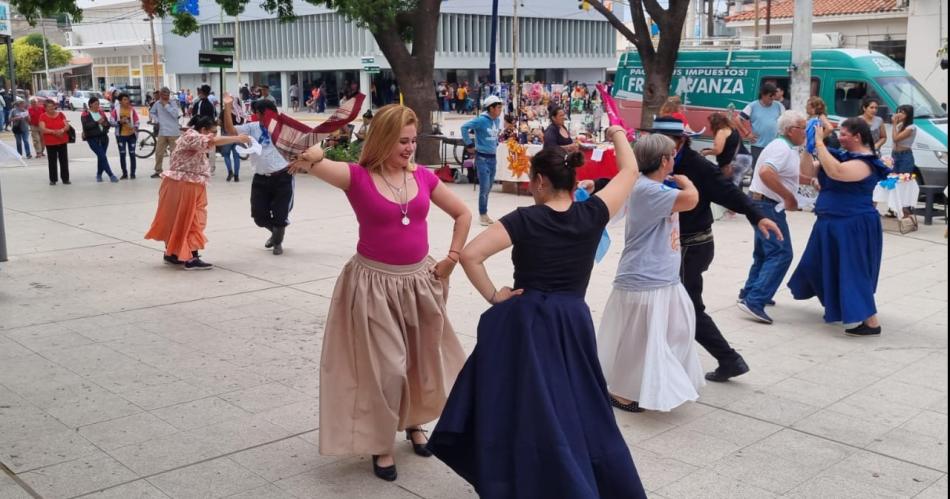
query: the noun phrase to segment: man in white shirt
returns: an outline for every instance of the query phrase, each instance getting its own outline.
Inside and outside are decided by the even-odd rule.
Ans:
[[[252,110],[258,120],[235,126],[232,119],[233,97],[225,96],[223,101],[224,115],[224,128],[228,135],[246,134],[261,145],[261,153],[249,157],[255,173],[251,188],[251,211],[252,217],[257,225],[270,231],[272,235],[265,244],[265,248],[271,248],[274,255],[283,254],[282,245],[286,227],[289,223],[289,214],[293,207],[294,187],[294,180],[288,169],[288,162],[274,145],[269,133],[263,125],[265,113],[269,111],[278,112],[275,103],[270,99],[261,98],[252,103]]]
[[[771,324],[773,320],[765,313],[764,306],[770,305],[792,262],[793,252],[785,211],[799,209],[795,195],[801,182],[801,164],[812,159],[801,147],[806,141],[806,117],[798,111],[785,111],[778,120],[778,136],[763,149],[758,159],[750,188],[750,194],[755,205],[765,217],[775,222],[784,236],[782,240],[764,237],[759,231],[755,230],[755,244],[752,264],[747,281],[739,294],[738,308],[759,322]]]

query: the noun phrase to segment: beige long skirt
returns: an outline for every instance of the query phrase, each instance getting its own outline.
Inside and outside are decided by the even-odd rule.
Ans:
[[[430,257],[415,265],[396,266],[379,263],[357,255],[348,262],[336,284],[326,323],[320,369],[320,452],[325,455],[386,454],[392,450],[395,432],[438,419],[465,358],[464,353],[448,319],[445,305],[447,286],[429,273],[435,262]]]

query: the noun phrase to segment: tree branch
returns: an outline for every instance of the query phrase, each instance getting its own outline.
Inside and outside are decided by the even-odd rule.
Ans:
[[[631,0],[630,5],[631,16],[636,32],[649,33],[649,27],[647,23],[642,4],[640,0]],[[655,48],[650,37],[644,37],[639,43],[635,42],[645,70],[651,66],[655,57]]]
[[[630,30],[612,11],[608,9],[598,0],[588,0],[588,4],[604,16],[611,25],[634,45],[639,45],[638,37],[635,32]]]

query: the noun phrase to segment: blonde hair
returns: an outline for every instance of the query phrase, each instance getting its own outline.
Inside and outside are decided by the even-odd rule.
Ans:
[[[679,96],[671,96],[665,101],[660,110],[659,113],[660,116],[667,116],[673,113],[678,111],[682,106],[682,102]]]
[[[419,120],[413,110],[405,106],[394,104],[390,104],[382,108],[374,115],[362,149],[359,161],[360,165],[372,172],[379,171],[392,152],[394,146],[399,140],[403,128],[410,125],[419,126]],[[415,171],[416,167],[415,163],[409,163],[408,171]]]

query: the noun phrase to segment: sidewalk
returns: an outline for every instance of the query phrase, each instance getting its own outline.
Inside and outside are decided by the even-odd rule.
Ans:
[[[158,182],[147,178],[153,161],[140,162],[138,180],[96,184],[92,155],[79,144],[71,149],[73,186],[47,186],[45,159],[17,168],[0,166],[10,258],[0,269],[0,498],[253,498],[456,499],[476,497],[470,487],[437,460],[417,458],[404,440],[396,443],[399,480],[391,484],[372,477],[369,456],[338,458],[318,455],[318,372],[323,326],[335,279],[356,246],[357,224],[344,195],[310,178],[299,178],[284,255],[277,258],[262,248],[266,236],[249,218],[250,169],[240,184],[224,183],[222,161],[209,188],[209,246],[202,256],[217,266],[213,271],[188,273],[161,263],[161,244],[143,240],[156,204]],[[877,298],[885,334],[879,338],[849,338],[838,325],[823,325],[818,301],[794,302],[784,287],[777,298],[772,327],[750,322],[735,309],[735,297],[751,261],[753,232],[744,218],[716,223],[718,256],[706,278],[708,308],[729,340],[743,353],[753,371],[729,384],[707,384],[699,400],[667,413],[615,413],[651,498],[947,498],[948,363],[947,244],[940,221],[905,236],[886,233],[884,261]],[[458,268],[454,276],[448,310],[467,352],[473,348],[478,317],[487,307]],[[587,299],[598,324],[618,262],[623,228],[613,228],[613,246],[593,274]],[[432,255],[446,254],[452,221],[436,210],[430,217]],[[810,213],[789,215],[796,256],[803,250],[814,218]],[[509,255],[498,255],[486,264],[497,284],[510,283],[512,270]],[[490,212],[496,217],[532,200],[494,192]],[[449,185],[474,209],[477,194],[467,185]],[[703,352],[703,365],[711,370],[714,362]]]

